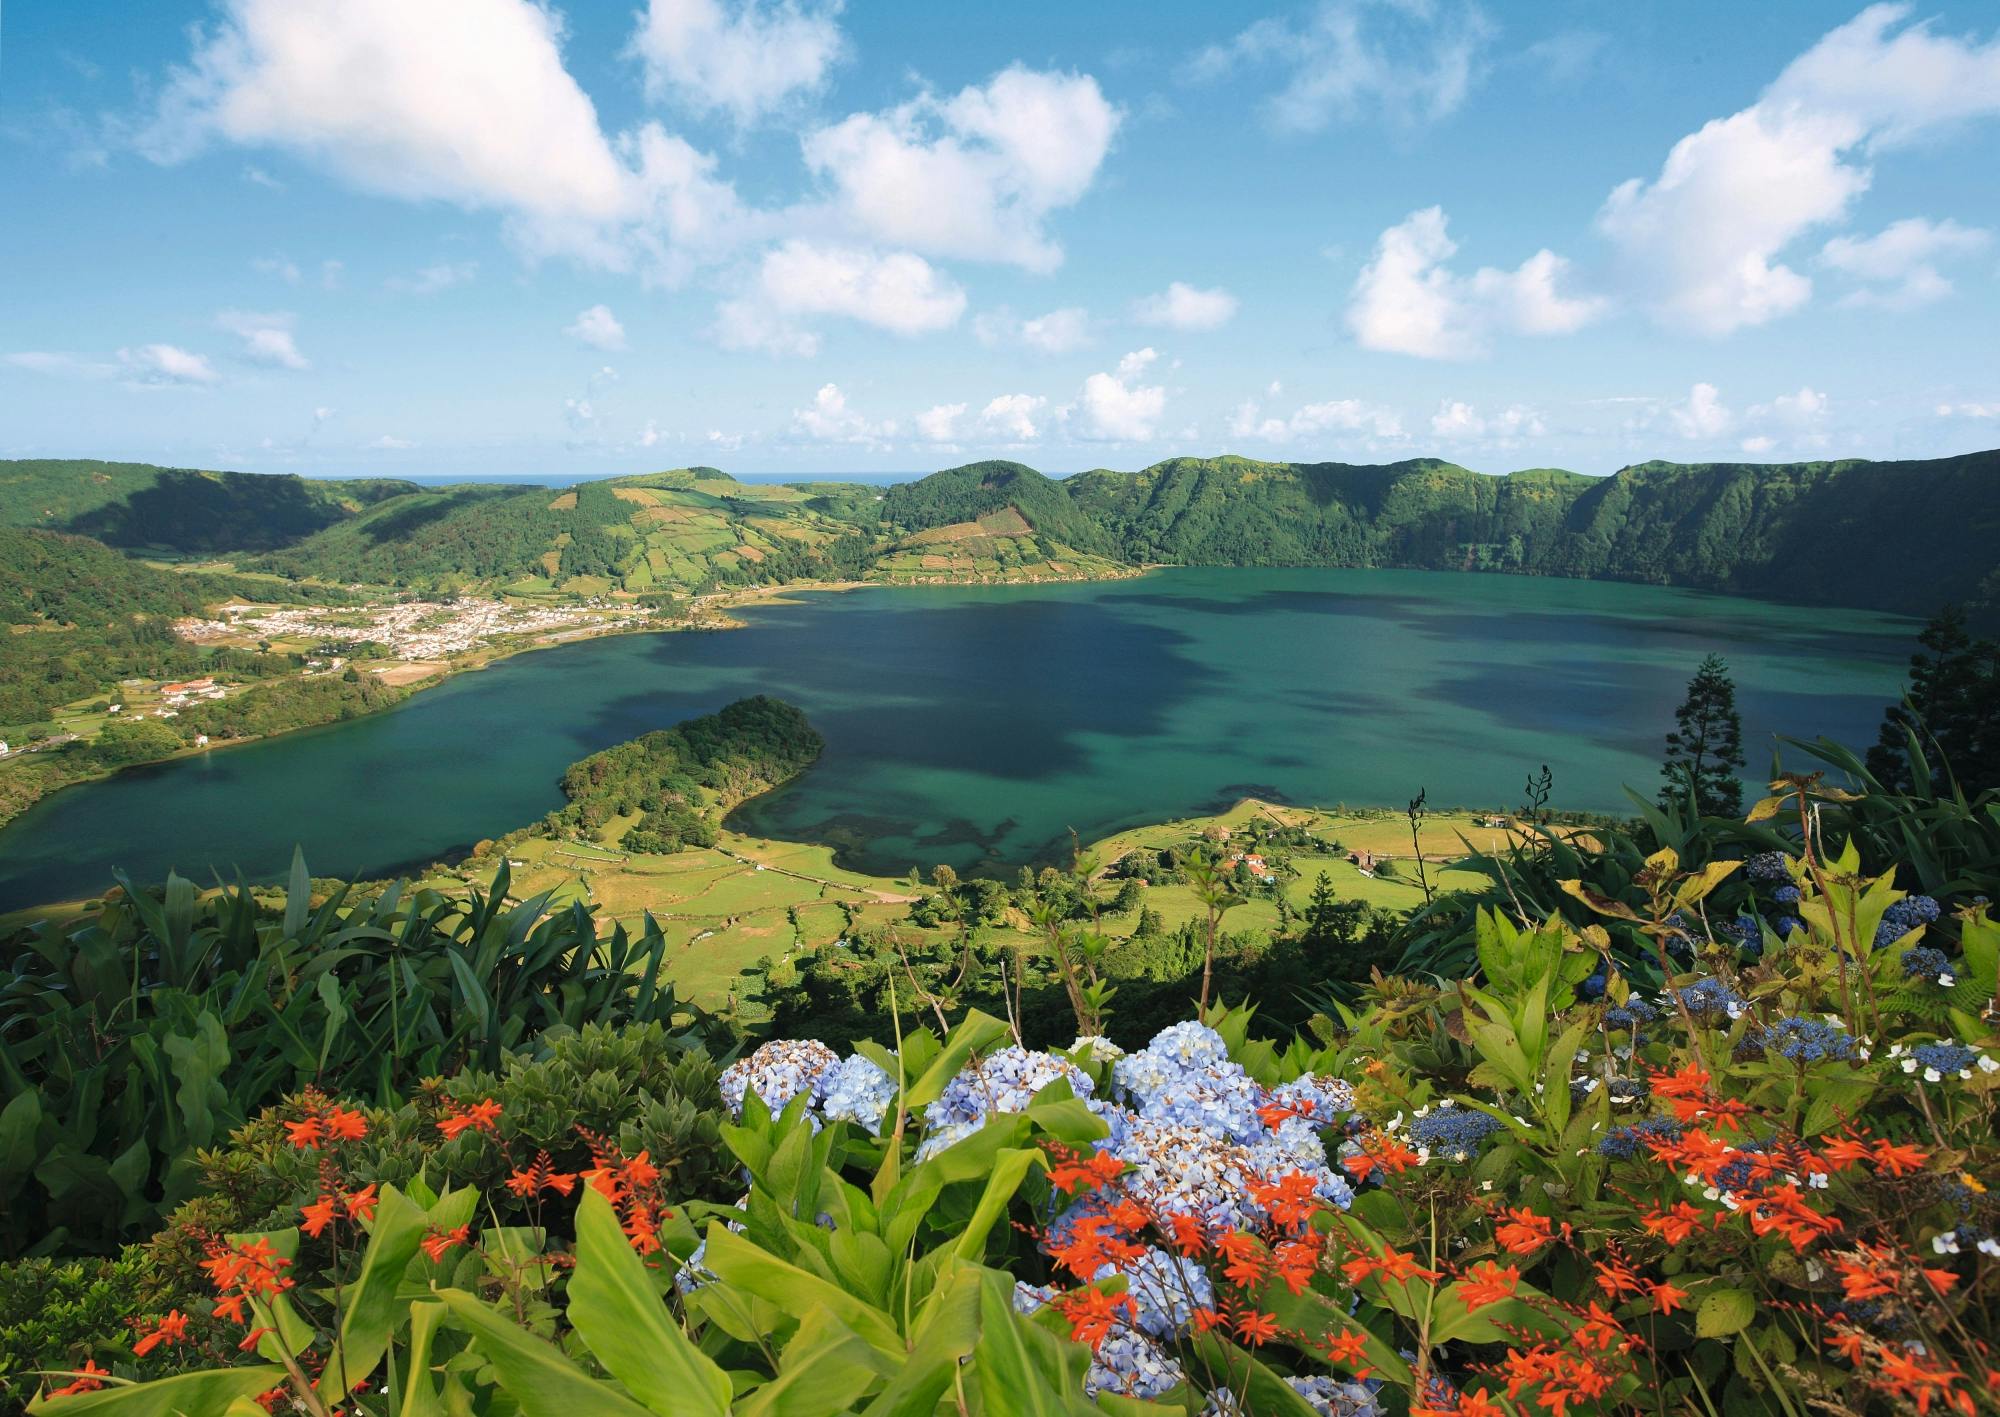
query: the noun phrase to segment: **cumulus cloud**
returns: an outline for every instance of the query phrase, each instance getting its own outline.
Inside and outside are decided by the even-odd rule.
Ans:
[[[1435,3],[1399,3],[1395,0],[1323,0],[1297,19],[1260,19],[1227,42],[1201,50],[1188,68],[1196,80],[1218,80],[1248,71],[1281,73],[1283,82],[1263,103],[1267,120],[1279,131],[1315,133],[1338,121],[1378,117],[1403,127],[1437,120],[1459,109],[1477,76],[1494,28],[1477,5],[1458,0]]]
[[[414,201],[443,201],[500,214],[517,245],[531,257],[557,254],[620,270],[637,264],[668,279],[742,216],[732,189],[712,178],[713,160],[651,122],[613,138],[602,129],[594,106],[563,65],[561,17],[552,9],[529,0],[224,0],[216,23],[197,30],[190,61],[169,74],[154,112],[134,137],[141,151],[160,163],[180,162],[217,142],[285,150],[333,172],[358,189]]]
[[[1041,434],[1036,420],[1047,401],[1043,398],[1022,393],[999,395],[988,402],[979,415],[980,424],[984,429],[1010,442],[1023,443],[1035,441]]]
[[[309,367],[309,362],[297,347],[293,330],[295,316],[289,312],[259,312],[224,310],[215,317],[218,327],[239,337],[243,342],[243,356],[256,363],[294,370],[303,370]]]
[[[1165,291],[1143,298],[1134,306],[1134,316],[1140,323],[1188,331],[1206,331],[1221,327],[1235,315],[1239,303],[1233,295],[1221,288],[1203,290],[1175,280]]]
[[[906,251],[883,253],[861,248],[823,245],[793,239],[765,253],[750,289],[719,308],[716,334],[725,347],[810,355],[818,350],[818,336],[797,323],[802,318],[833,316],[851,319],[900,335],[913,336],[949,328],[958,321],[967,303],[963,289],[921,257]]]
[[[565,327],[564,334],[601,350],[618,351],[626,348],[626,332],[612,311],[605,304],[597,304],[579,312],[573,323]]]
[[[941,444],[953,444],[957,435],[957,421],[965,414],[968,406],[962,402],[935,406],[916,415],[914,420],[919,436],[929,442]]]
[[[1676,143],[1654,180],[1631,179],[1613,190],[1598,217],[1598,227],[1615,245],[1627,280],[1663,324],[1715,337],[1799,310],[1812,296],[1812,280],[1784,260],[1788,250],[1805,232],[1842,220],[1873,178],[1869,160],[1942,126],[2000,113],[2000,37],[1983,43],[1939,34],[1927,23],[1906,24],[1911,10],[1903,4],[1876,4],[1824,37],[1790,65],[1753,106],[1711,122]]]
[[[884,113],[861,113],[807,134],[802,144],[807,165],[829,186],[838,217],[880,241],[928,254],[998,261],[1044,272],[1061,264],[1062,250],[1043,228],[1047,216],[1080,200],[1092,185],[1122,118],[1089,74],[1039,72],[1018,65],[946,99],[927,93]]]
[[[849,408],[844,394],[834,383],[827,383],[818,390],[811,405],[794,411],[793,420],[796,429],[814,441],[879,445],[897,431],[894,421],[874,423]]]
[[[154,386],[178,386],[199,387],[213,385],[220,377],[208,358],[169,344],[158,343],[119,349],[117,357],[128,382]]]
[[[1020,344],[1048,354],[1065,354],[1087,347],[1094,342],[1093,324],[1087,310],[1081,307],[1062,307],[1028,319],[1019,319],[1006,307],[980,313],[973,322],[974,333],[980,343],[990,346]]]
[[[1682,438],[1692,441],[1711,440],[1728,433],[1735,423],[1734,413],[1721,401],[1718,389],[1712,384],[1698,381],[1691,389],[1685,400],[1670,407],[1668,411],[1672,425]]]
[[[2000,402],[1983,403],[1975,402],[1953,403],[1941,403],[1935,406],[1934,412],[1937,416],[1976,419],[2000,419]]]
[[[1854,279],[1861,286],[1842,299],[1841,304],[1904,310],[1935,302],[1953,292],[1952,283],[1936,267],[1940,260],[1977,253],[1989,245],[1990,233],[1984,229],[1965,227],[1949,219],[1935,223],[1919,217],[1898,220],[1871,237],[1837,236],[1826,243],[1819,256],[1822,264]]]
[[[697,112],[724,111],[736,124],[748,126],[800,96],[822,89],[829,69],[844,55],[845,42],[836,20],[841,4],[810,5],[787,0],[766,4],[759,0],[650,0],[631,42],[631,51],[644,62],[647,95],[655,100],[669,98]]]
[[[1476,406],[1463,401],[1446,399],[1442,401],[1429,422],[1434,436],[1453,441],[1490,440],[1506,446],[1523,438],[1541,437],[1546,431],[1545,421],[1538,411],[1526,405],[1511,405],[1492,415],[1482,413]]]
[[[1440,206],[1419,210],[1381,234],[1372,260],[1357,276],[1345,318],[1362,347],[1438,359],[1470,358],[1485,353],[1495,331],[1539,336],[1574,332],[1598,317],[1605,307],[1601,299],[1564,295],[1558,287],[1569,271],[1565,259],[1544,249],[1511,271],[1483,267],[1468,277],[1456,273],[1445,264],[1458,248],[1447,232],[1447,217]]]
[[[1394,439],[1403,436],[1400,414],[1384,406],[1356,399],[1335,399],[1304,404],[1285,417],[1264,415],[1257,400],[1247,400],[1238,406],[1231,419],[1230,430],[1233,437],[1283,443],[1296,441],[1330,433],[1359,433],[1374,439]],[[1274,382],[1267,393],[1273,398],[1282,392],[1281,386]]]
[[[1081,437],[1111,441],[1144,441],[1153,437],[1157,422],[1165,410],[1166,388],[1140,382],[1158,355],[1150,346],[1123,356],[1115,373],[1097,372],[1086,380],[1079,399]]]

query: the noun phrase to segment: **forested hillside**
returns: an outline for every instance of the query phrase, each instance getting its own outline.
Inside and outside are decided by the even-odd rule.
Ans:
[[[0,460],[0,524],[80,533],[114,546],[186,554],[268,549],[287,545],[355,515],[368,506],[418,490],[414,484],[388,479],[310,480],[296,476],[206,471],[87,460]]]

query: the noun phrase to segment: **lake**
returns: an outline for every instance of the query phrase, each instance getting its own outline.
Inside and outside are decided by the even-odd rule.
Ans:
[[[314,874],[378,876],[413,867],[530,822],[560,804],[559,772],[583,754],[761,692],[798,703],[828,739],[823,760],[795,784],[739,808],[729,825],[754,835],[835,842],[848,865],[893,874],[936,863],[1003,871],[1058,854],[1071,827],[1088,838],[1261,795],[1300,802],[1399,805],[1425,788],[1433,805],[1516,807],[1529,772],[1550,764],[1559,808],[1626,811],[1623,785],[1655,791],[1662,737],[1699,658],[1721,652],[1737,681],[1752,782],[1768,767],[1776,733],[1871,743],[1884,705],[1899,694],[1916,626],[1895,616],[1756,603],[1695,592],[1623,584],[1432,572],[1305,570],[1174,570],[1110,584],[815,592],[744,609],[747,630],[621,636],[532,652],[456,678],[383,715],[143,769],[55,794],[0,833],[0,909],[99,893],[119,866],[138,878],[282,875],[298,842]]]

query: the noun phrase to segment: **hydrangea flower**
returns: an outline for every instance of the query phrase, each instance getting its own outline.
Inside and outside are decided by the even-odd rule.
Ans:
[[[1695,1020],[1712,1024],[1724,1018],[1732,1020],[1741,1016],[1747,1007],[1747,1001],[1719,979],[1710,977],[1674,991],[1680,1003]]]
[[[1471,1158],[1490,1135],[1502,1127],[1499,1121],[1483,1111],[1446,1104],[1415,1120],[1408,1132],[1409,1143],[1451,1161],[1462,1162]]]
[[[732,1116],[740,1121],[746,1092],[753,1089],[767,1108],[776,1114],[803,1092],[816,1100],[821,1078],[839,1063],[838,1056],[825,1044],[812,1040],[776,1040],[763,1044],[748,1057],[723,1070],[719,1082],[720,1093]]]
[[[1954,981],[1948,970],[1949,961],[1941,950],[1925,946],[1918,946],[1905,951],[1902,957],[1903,975],[1908,978],[1922,978],[1949,988]]]
[[[1803,929],[1803,923],[1797,916],[1785,915],[1778,920],[1775,926],[1776,933],[1782,938],[1788,937],[1792,934]]]
[[[1073,1054],[1088,1048],[1092,1059],[1098,1061],[1114,1061],[1125,1056],[1125,1050],[1110,1040],[1099,1035],[1081,1035],[1076,1038],[1067,1051]]]
[[[1615,1030],[1636,1030],[1639,1024],[1653,1022],[1658,1015],[1651,1005],[1636,996],[1631,996],[1624,1005],[1613,1006],[1606,1011],[1605,1021],[1608,1027]]]
[[[1788,883],[1777,888],[1772,895],[1772,899],[1775,904],[1788,907],[1797,905],[1802,898],[1800,889],[1794,884]]]
[[[1744,861],[1744,874],[1748,879],[1761,882],[1781,882],[1790,880],[1790,861],[1784,853],[1776,851],[1766,851],[1752,855]]]
[[[1761,1046],[1768,1052],[1775,1052],[1794,1063],[1805,1064],[1829,1059],[1844,1060],[1855,1056],[1855,1040],[1841,1028],[1820,1020],[1790,1016],[1781,1019],[1762,1035]]]
[[[1010,1046],[968,1065],[945,1086],[937,1101],[925,1108],[926,1135],[917,1153],[917,1161],[926,1160],[978,1131],[993,1114],[1015,1114],[1026,1110],[1038,1093],[1058,1080],[1066,1081],[1075,1097],[1088,1101],[1095,1087],[1090,1077],[1067,1060],[1054,1055]]]
[[[1953,1074],[1969,1080],[1975,1065],[1982,1071],[1990,1072],[2000,1069],[2000,1065],[1972,1048],[1954,1043],[1940,1042],[1916,1046],[1902,1058],[1901,1066],[1907,1074],[1921,1071],[1924,1082],[1940,1082],[1944,1076]]]
[[[1654,1117],[1633,1124],[1612,1129],[1597,1145],[1598,1153],[1614,1160],[1629,1160],[1643,1154],[1647,1140],[1654,1138],[1664,1141],[1677,1141],[1683,1133],[1682,1125],[1670,1118]]]
[[[886,1111],[894,1104],[898,1091],[897,1084],[885,1071],[864,1056],[856,1055],[845,1059],[821,1077],[820,1111],[827,1121],[845,1120],[859,1124],[872,1134],[879,1136]]]
[[[1136,1305],[1134,1320],[1140,1329],[1153,1337],[1165,1339],[1178,1335],[1189,1324],[1195,1310],[1213,1307],[1214,1292],[1207,1272],[1193,1260],[1173,1255],[1156,1247],[1147,1247],[1141,1257],[1117,1266],[1107,1265],[1092,1278],[1097,1282],[1118,1274],[1126,1278],[1126,1292]]]
[[[1889,906],[1879,923],[1874,939],[1874,947],[1880,948],[1890,944],[1922,925],[1933,923],[1941,916],[1940,904],[1931,896],[1918,894],[1906,896]]]
[[[1119,1325],[1100,1341],[1084,1379],[1084,1392],[1091,1397],[1106,1391],[1143,1399],[1157,1397],[1186,1381],[1186,1374],[1174,1356],[1147,1335],[1129,1326]]]

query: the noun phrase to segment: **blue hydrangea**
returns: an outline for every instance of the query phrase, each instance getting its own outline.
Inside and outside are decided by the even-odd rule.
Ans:
[[[827,1121],[844,1120],[857,1123],[872,1134],[879,1135],[886,1112],[895,1102],[898,1090],[895,1080],[869,1059],[857,1055],[847,1058],[822,1076],[820,1106],[822,1115]]]
[[[1608,1027],[1615,1030],[1636,1030],[1640,1024],[1653,1022],[1657,1016],[1655,1009],[1646,1001],[1635,996],[1630,996],[1625,1004],[1612,1007],[1606,1010],[1605,1020]]]
[[[1700,980],[1675,992],[1680,1003],[1697,1022],[1713,1025],[1741,1016],[1748,1002],[1721,980],[1711,977]]]
[[[1922,925],[1928,925],[1939,919],[1941,912],[1939,902],[1927,895],[1908,895],[1889,906],[1878,926],[1874,939],[1875,948],[1880,948],[1890,944]]]
[[[822,1078],[840,1062],[837,1055],[825,1044],[812,1040],[774,1040],[759,1047],[749,1056],[724,1070],[719,1080],[719,1091],[732,1116],[740,1120],[746,1091],[754,1090],[766,1107],[776,1114],[802,1092],[816,1099]]]
[[[1754,915],[1740,914],[1733,919],[1718,926],[1718,933],[1724,942],[1734,944],[1737,948],[1753,952],[1761,951],[1762,945],[1761,923]]]
[[[1958,1044],[1941,1042],[1916,1046],[1902,1064],[1906,1072],[1915,1072],[1921,1069],[1925,1081],[1941,1081],[1943,1077],[1967,1072],[1980,1060],[1980,1056],[1974,1049]]]
[[[1679,1139],[1683,1131],[1682,1125],[1670,1118],[1655,1116],[1630,1125],[1614,1128],[1598,1142],[1597,1149],[1600,1154],[1615,1160],[1629,1160],[1648,1153],[1645,1144],[1649,1138],[1671,1142]]]
[[[1038,1094],[1059,1080],[1067,1082],[1074,1096],[1089,1101],[1094,1088],[1092,1080],[1072,1063],[1060,1056],[1009,1046],[969,1065],[945,1085],[937,1100],[924,1109],[925,1136],[916,1157],[923,1161],[977,1132],[993,1113],[1012,1114],[1024,1112]]]
[[[1761,1042],[1766,1052],[1775,1052],[1794,1063],[1805,1064],[1829,1059],[1842,1060],[1853,1058],[1856,1046],[1854,1039],[1841,1028],[1820,1020],[1790,1016],[1780,1020],[1763,1034]]]
[[[1098,1281],[1120,1274],[1126,1279],[1126,1292],[1137,1308],[1132,1319],[1142,1331],[1156,1338],[1173,1338],[1185,1330],[1195,1310],[1213,1307],[1213,1288],[1207,1272],[1192,1259],[1172,1255],[1156,1247],[1148,1247],[1140,1257],[1116,1266],[1106,1265],[1092,1279]]]
[[[1417,1119],[1408,1130],[1409,1142],[1447,1160],[1464,1161],[1476,1154],[1486,1139],[1502,1126],[1497,1120],[1483,1111],[1453,1106],[1443,1106]]]
[[[1595,1000],[1602,997],[1608,984],[1608,974],[1601,963],[1596,971],[1578,984],[1576,991],[1579,997],[1585,1000]]]
[[[1107,1392],[1143,1399],[1157,1397],[1186,1381],[1186,1373],[1171,1353],[1142,1332],[1121,1324],[1101,1340],[1085,1375],[1084,1390],[1088,1397]]]
[[[1796,906],[1802,898],[1800,889],[1796,885],[1788,883],[1775,890],[1772,894],[1772,899],[1775,904],[1787,907]]]
[[[1935,982],[1948,972],[1949,961],[1942,951],[1929,947],[1919,946],[1907,950],[1902,956],[1903,975],[1909,978],[1920,978]]]
[[[1790,880],[1790,861],[1784,853],[1776,851],[1767,851],[1751,855],[1744,863],[1744,874],[1750,880],[1762,882],[1781,882]]]
[[[1308,1074],[1270,1089],[1268,1100],[1271,1104],[1304,1110],[1314,1126],[1330,1126],[1339,1114],[1352,1111],[1354,1104],[1353,1088],[1343,1080]]]
[[[1803,923],[1798,917],[1790,915],[1784,915],[1776,922],[1775,931],[1782,938],[1787,938],[1792,934],[1803,929]]]

